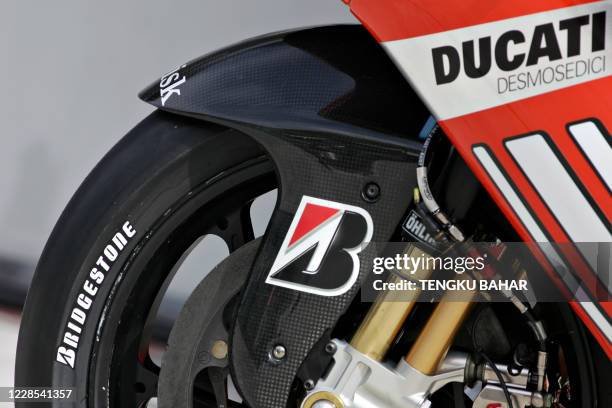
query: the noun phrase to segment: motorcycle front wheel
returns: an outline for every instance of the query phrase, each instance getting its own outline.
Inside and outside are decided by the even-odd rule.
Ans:
[[[23,313],[19,337],[16,367],[16,385],[75,389],[76,398],[70,407],[144,407],[156,396],[159,367],[149,355],[148,344],[156,301],[168,285],[176,265],[196,241],[207,235],[215,235],[224,241],[230,253],[254,239],[250,208],[256,198],[276,188],[276,180],[271,163],[256,143],[239,132],[217,125],[156,111],[125,136],[103,159],[81,185],[59,219],[40,258]],[[200,390],[193,407],[215,407],[215,399],[210,392]],[[16,407],[40,407],[48,404],[21,402]]]
[[[17,402],[17,408],[62,406],[108,408],[144,408],[157,397],[160,368],[150,354],[150,342],[156,308],[182,259],[203,236],[219,236],[231,254],[255,239],[250,211],[253,201],[278,187],[273,165],[259,146],[243,133],[217,125],[156,111],[125,136],[101,161],[82,184],[64,211],[50,237],[37,267],[22,317],[16,363],[16,387],[74,388],[75,397],[70,404]],[[608,407],[611,399],[608,374],[610,363],[566,305],[547,305],[545,320],[554,338],[566,352],[573,399],[570,407]],[[218,406],[211,387],[199,383],[190,406],[209,408]],[[455,398],[442,396],[438,406],[453,406]],[[229,407],[238,407],[241,403],[231,402]]]

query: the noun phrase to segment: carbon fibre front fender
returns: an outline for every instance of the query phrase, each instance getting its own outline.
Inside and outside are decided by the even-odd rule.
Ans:
[[[379,45],[364,28],[358,25],[339,25],[304,29],[267,35],[250,40],[196,59],[168,73],[140,93],[140,98],[159,108],[181,114],[204,118],[226,120],[274,128],[328,131],[357,134],[373,131],[391,135],[417,135],[429,113]],[[406,112],[410,112],[411,121],[406,119]]]
[[[316,200],[371,219],[367,239],[380,242],[389,240],[404,216],[416,184],[415,169],[421,145],[417,135],[430,114],[374,39],[361,26],[333,26],[300,30],[261,37],[200,58],[169,73],[141,93],[143,99],[161,109],[214,122],[237,129],[255,139],[265,150],[274,163],[280,185],[278,202],[242,294],[230,341],[232,377],[244,400],[253,408],[284,408],[291,395],[293,382],[310,351],[328,335],[356,296],[373,257],[370,251],[361,251],[345,270],[353,269],[342,291],[324,296],[315,290],[296,290],[286,285],[271,285],[268,280],[304,199]],[[279,343],[286,349],[286,357],[279,361],[269,360],[270,350]],[[380,196],[373,200],[364,199],[364,187],[375,183],[380,189]],[[339,268],[329,268],[330,276],[338,278]]]

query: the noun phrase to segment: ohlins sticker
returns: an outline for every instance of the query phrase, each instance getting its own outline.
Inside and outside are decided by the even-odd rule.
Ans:
[[[383,44],[412,83],[424,97],[441,120],[460,116],[570,86],[608,76],[612,73],[609,49],[611,45],[612,6],[611,2],[594,2],[588,4],[539,13],[403,40],[387,42]]]
[[[312,197],[304,195],[266,280],[270,284],[309,293],[326,296],[336,296],[347,292],[357,280],[360,268],[358,253],[362,251],[370,240],[373,233],[373,224],[370,214],[362,208]]]
[[[121,230],[117,231],[105,247],[102,253],[91,268],[88,278],[84,282],[80,292],[77,297],[72,310],[68,318],[60,346],[57,348],[56,361],[64,365],[74,368],[77,353],[81,336],[91,308],[99,289],[105,278],[106,274],[110,269],[130,240],[136,235],[136,230],[127,220],[122,226]]]
[[[436,242],[429,232],[420,215],[415,211],[411,210],[408,216],[402,226],[404,231],[417,242],[420,242],[426,245],[432,249],[436,247]]]
[[[182,66],[164,75],[160,80],[160,93],[161,103],[164,107],[169,98],[173,95],[180,95],[181,93],[180,86],[186,82],[186,76],[181,74],[180,70],[186,67],[186,65],[182,65]]]

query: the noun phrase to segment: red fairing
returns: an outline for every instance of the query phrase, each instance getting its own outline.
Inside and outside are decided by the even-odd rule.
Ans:
[[[518,16],[548,11],[569,6],[596,2],[592,0],[543,0],[539,1],[521,0],[505,1],[493,0],[489,1],[475,0],[458,1],[445,0],[350,0],[350,11],[366,26],[379,42],[384,42],[409,38],[506,19]]]
[[[612,51],[612,3],[603,1],[531,0],[510,1],[388,0],[351,0],[351,10],[381,43],[428,106],[465,160],[523,239],[534,242],[611,242],[612,198]],[[558,278],[551,265],[561,262],[575,272],[574,280],[584,291],[581,301],[573,304],[574,308],[612,359],[612,302],[589,302],[607,286],[596,273],[578,246],[546,251],[534,244],[539,259],[562,288],[571,287],[572,283]]]

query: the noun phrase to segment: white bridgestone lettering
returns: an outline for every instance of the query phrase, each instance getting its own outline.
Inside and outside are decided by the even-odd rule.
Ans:
[[[95,286],[89,281],[85,281],[83,288],[86,292],[92,296],[95,296],[98,290],[97,286]]]
[[[104,260],[102,256],[100,256],[97,261],[96,264],[96,265],[100,266],[106,271],[108,271],[110,268],[106,262]]]
[[[121,253],[127,246],[129,239],[133,238],[137,232],[135,228],[127,221],[122,225],[121,230],[116,232],[104,249],[102,255],[98,257],[95,263],[96,267],[92,267],[87,278],[83,283],[82,288],[82,292],[78,294],[75,302],[75,306],[67,320],[61,344],[57,347],[56,361],[59,363],[69,367],[74,368],[79,345],[80,337],[84,329],[88,316],[88,311],[90,310],[101,285],[105,278],[105,272],[108,272]]]
[[[64,338],[63,343],[71,347],[75,348],[78,346],[79,336],[72,334],[68,332],[64,334]]]
[[[122,228],[128,238],[132,238],[136,233],[136,231],[133,227],[129,222],[125,222]]]
[[[71,319],[82,325],[85,321],[87,316],[85,312],[78,308],[74,308],[71,314]]]
[[[119,232],[115,234],[112,241],[119,250],[122,250],[127,243],[127,239],[124,237],[122,233]]]
[[[95,283],[100,284],[103,282],[104,278],[104,273],[101,272],[97,270],[97,268],[93,267],[90,273],[90,279],[94,281]]]
[[[111,244],[107,245],[107,246],[104,251],[104,255],[111,261],[115,261],[116,260],[118,256],[118,252]]]
[[[65,347],[59,346],[57,352],[56,361],[57,361],[62,364],[66,365],[72,368],[74,368],[75,360],[76,354],[75,356],[75,351],[71,349],[66,349]]]
[[[77,299],[77,303],[81,308],[85,310],[89,310],[91,306],[92,302],[91,298],[81,293],[78,297]]]

